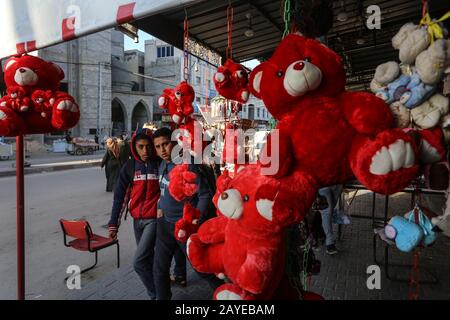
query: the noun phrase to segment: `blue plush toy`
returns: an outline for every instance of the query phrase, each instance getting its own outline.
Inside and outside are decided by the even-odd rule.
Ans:
[[[403,94],[407,90],[407,86],[411,80],[411,76],[403,74],[394,81],[390,83],[386,86],[380,89],[376,92],[376,96],[382,99],[388,104],[392,103],[400,99]]]
[[[436,86],[434,85],[428,85],[422,82],[416,70],[411,76],[408,84],[406,88],[407,89],[401,96],[399,100],[405,107],[411,109],[419,105],[427,99],[435,92]]]
[[[394,216],[385,227],[385,233],[388,239],[395,239],[396,247],[401,251],[405,252],[409,252],[413,250],[421,241],[424,235],[422,228],[418,225],[400,216]]]
[[[437,237],[437,234],[432,230],[434,226],[429,219],[423,212],[418,205],[416,208],[412,210],[412,211],[408,213],[408,219],[409,221],[415,223],[414,210],[418,209],[418,224],[422,229],[424,236],[423,235],[423,240],[422,242],[424,246],[428,246],[434,243]]]

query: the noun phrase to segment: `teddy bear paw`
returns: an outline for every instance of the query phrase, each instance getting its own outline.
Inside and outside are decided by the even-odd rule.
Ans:
[[[178,232],[178,234],[177,234],[179,239],[183,239],[186,235],[186,231],[182,229],[181,228]]]
[[[182,117],[178,116],[180,115],[175,114],[172,116],[172,120],[177,124],[180,124],[182,119]]]
[[[410,143],[400,139],[398,139],[393,143],[388,146],[384,146],[379,150],[375,154],[372,158],[372,161],[370,167],[370,173],[377,175],[383,175],[398,170],[402,168],[409,168],[415,165],[415,157],[413,149]]]
[[[166,101],[165,97],[161,97],[158,99],[158,103],[160,107],[161,107],[165,106],[166,102]]]
[[[244,90],[241,94],[241,99],[246,102],[248,100],[249,96],[249,92],[246,90]]]
[[[248,293],[244,290],[235,284],[229,283],[227,284],[221,285],[221,286],[217,288],[213,295],[214,299],[217,300],[254,300],[255,298],[252,294]]]
[[[76,104],[73,101],[69,100],[63,100],[59,102],[56,108],[58,109],[56,110],[64,110],[76,113],[77,111],[78,113],[78,108]]]
[[[25,112],[29,110],[29,107],[27,106],[21,106],[20,109],[21,112]]]
[[[217,82],[221,83],[225,81],[225,77],[226,78],[224,74],[220,72],[217,72],[214,77],[214,78],[216,81]]]
[[[7,115],[2,111],[0,109],[0,122],[2,120],[6,120],[7,119]]]

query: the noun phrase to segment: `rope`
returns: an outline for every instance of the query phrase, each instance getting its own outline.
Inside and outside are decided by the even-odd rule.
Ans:
[[[284,15],[283,19],[285,24],[285,30],[284,28],[283,38],[285,38],[289,33],[290,29],[291,11],[291,5],[290,0],[285,0],[284,5]]]
[[[189,55],[188,51],[189,41],[189,25],[187,17],[187,11],[185,11],[184,30],[184,61],[183,76],[184,80],[188,82],[189,74]]]
[[[413,262],[410,276],[409,289],[409,300],[417,300],[419,296],[420,290],[420,270],[419,266],[420,256],[420,247],[415,252],[413,258]],[[416,198],[416,204],[414,207],[414,222],[419,225],[419,215],[418,204],[420,200],[420,193],[419,188],[415,185],[414,191],[414,195]]]
[[[434,20],[430,17],[428,9],[428,1],[426,0],[422,0],[422,18],[419,25],[423,25],[427,26],[427,30],[431,40],[432,43],[436,39],[441,39],[444,37],[442,28],[439,24],[439,23],[444,21],[449,18],[450,18],[450,11],[449,11],[440,18],[438,20]]]
[[[226,52],[226,57],[227,59],[232,58],[232,28],[234,16],[234,11],[232,6],[230,4],[227,9],[227,24],[228,42]]]

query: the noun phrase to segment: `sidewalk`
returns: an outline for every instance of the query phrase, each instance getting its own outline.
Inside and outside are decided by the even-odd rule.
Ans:
[[[350,225],[342,227],[342,237],[337,243],[339,253],[333,256],[326,255],[323,248],[315,254],[321,262],[321,273],[311,278],[309,290],[323,295],[325,299],[338,300],[408,300],[409,283],[389,280],[386,276],[386,271],[381,264],[381,289],[369,290],[367,286],[368,273],[367,267],[374,264],[372,255],[373,241],[373,232],[370,219],[353,218]],[[117,269],[102,277],[94,280],[89,283],[80,290],[75,290],[68,293],[65,299],[85,300],[108,299],[116,300],[129,299],[148,299],[144,288],[132,267],[130,261],[124,262],[124,267]],[[430,279],[426,269],[432,271],[440,281],[436,284],[420,284],[420,299],[450,299],[450,274],[449,270],[450,260],[450,239],[440,235],[432,247],[421,249],[420,274],[422,280]],[[173,300],[207,300],[212,298],[212,291],[204,280],[198,277],[189,266],[188,271],[188,286],[184,288],[177,286],[172,286]],[[369,217],[368,209],[371,205],[371,193],[357,195],[348,213],[352,215],[357,214]],[[409,195],[402,194],[391,197],[390,216],[404,213],[408,211],[409,201]],[[412,263],[413,255],[399,252],[394,246],[389,249],[389,258],[391,263],[408,265]],[[409,278],[411,268],[389,266],[390,276]],[[384,253],[384,245],[377,239],[377,259],[383,261]],[[377,216],[381,216],[385,198],[378,196],[376,205],[377,211]]]
[[[105,151],[103,150],[98,150],[92,155],[81,155],[83,156],[70,155],[66,153],[55,153],[51,152],[38,154],[31,154],[31,156],[23,160],[31,164],[32,165],[24,167],[24,173],[27,174],[47,172],[80,168],[85,167],[99,166]],[[16,160],[0,161],[0,177],[16,176],[16,167],[15,169]]]

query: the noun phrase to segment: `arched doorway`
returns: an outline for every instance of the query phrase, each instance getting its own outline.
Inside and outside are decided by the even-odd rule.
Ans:
[[[112,133],[111,131],[112,136],[118,136],[126,131],[126,114],[125,109],[122,102],[118,98],[114,98],[112,102],[111,111]]]
[[[141,100],[139,103],[137,103],[133,110],[132,115],[132,130],[134,131],[138,126],[141,127],[145,123],[150,121],[149,115],[148,114],[147,109]]]

